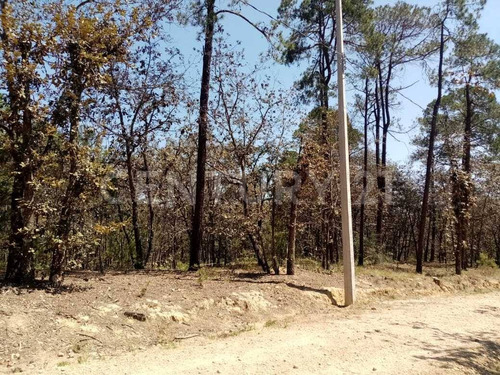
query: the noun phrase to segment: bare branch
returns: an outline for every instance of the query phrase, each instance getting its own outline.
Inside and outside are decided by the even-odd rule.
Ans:
[[[232,14],[241,18],[244,20],[258,31],[265,37],[268,42],[271,42],[269,35],[262,29],[256,24],[251,21],[240,13],[231,10],[225,9],[224,10],[220,10],[216,12],[216,15],[223,13],[225,13]]]

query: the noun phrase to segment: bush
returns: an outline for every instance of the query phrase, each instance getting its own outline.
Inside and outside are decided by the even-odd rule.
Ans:
[[[478,261],[477,260],[478,267],[497,268],[497,265],[494,259],[490,258],[486,253],[480,253]]]
[[[305,270],[312,271],[317,271],[321,270],[321,262],[315,259],[311,258],[307,258],[297,257],[295,262],[297,267]]]

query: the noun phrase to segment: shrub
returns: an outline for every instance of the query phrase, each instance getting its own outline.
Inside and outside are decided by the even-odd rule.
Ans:
[[[486,253],[480,253],[479,258],[477,262],[478,266],[481,267],[493,268],[497,268],[497,265],[494,259],[490,258]]]

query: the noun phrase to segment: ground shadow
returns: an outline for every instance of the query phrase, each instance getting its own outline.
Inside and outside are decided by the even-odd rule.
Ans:
[[[0,293],[5,293],[9,291],[13,293],[18,295],[26,293],[30,293],[34,291],[44,291],[51,294],[59,294],[72,293],[85,292],[94,288],[91,286],[87,286],[77,285],[72,283],[68,284],[64,284],[57,286],[47,280],[37,280],[27,283],[19,284],[15,284],[1,280],[0,283]]]
[[[290,282],[286,282],[285,284],[289,287],[303,291],[309,292],[313,292],[325,295],[329,298],[333,305],[339,307],[346,307],[344,306],[339,304],[338,302],[333,295],[332,292],[326,289],[319,289],[301,285],[297,285]]]
[[[270,274],[262,272],[233,272],[232,276],[237,279],[246,279],[259,280],[269,276],[275,276]]]
[[[233,274],[231,281],[238,283],[265,284],[280,284],[285,285],[291,288],[306,292],[312,292],[321,294],[327,296],[335,307],[346,307],[343,305],[341,305],[329,290],[320,288],[316,288],[304,285],[300,285],[287,281],[286,275],[270,275],[266,273],[244,272]],[[280,279],[273,279],[278,278]]]
[[[451,349],[427,348],[431,354],[427,356],[423,355],[415,356],[416,358],[427,361],[437,361],[443,364],[443,366],[454,365],[458,365],[468,369],[472,369],[481,375],[500,375],[500,340],[497,332],[481,332],[471,335],[465,335],[449,334],[439,329],[434,328],[436,335],[441,339],[445,339],[459,341],[462,345],[459,347]]]

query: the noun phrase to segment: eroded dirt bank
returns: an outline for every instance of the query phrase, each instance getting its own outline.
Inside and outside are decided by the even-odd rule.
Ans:
[[[354,308],[342,308],[342,274],[335,272],[330,275],[301,269],[296,276],[264,276],[252,271],[208,269],[198,273],[155,272],[126,274],[118,273],[104,276],[90,273],[78,273],[67,278],[65,289],[58,291],[47,289],[24,289],[2,286],[0,299],[0,372],[48,373],[78,373],[88,366],[110,366],[111,373],[140,373],[140,367],[131,372],[117,363],[141,365],[142,357],[152,365],[155,357],[173,354],[172,362],[192,352],[196,359],[196,348],[214,347],[206,358],[221,355],[237,359],[237,354],[228,352],[225,345],[243,347],[251,354],[255,343],[255,358],[247,357],[249,374],[258,373],[259,351],[272,353],[279,357],[289,350],[282,343],[290,341],[290,359],[294,358],[293,349],[305,339],[306,351],[316,353],[318,348],[306,346],[321,341],[324,349],[330,354],[343,347],[345,335],[360,334],[353,342],[377,338],[380,350],[408,349],[420,342],[419,350],[440,329],[450,334],[436,339],[444,351],[450,342],[455,342],[449,349],[457,347],[459,339],[451,340],[453,335],[463,336],[462,340],[467,343],[469,335],[484,334],[476,339],[494,342],[495,325],[500,326],[498,304],[500,287],[498,272],[471,271],[461,277],[451,276],[449,270],[436,268],[426,275],[414,275],[410,269],[379,266],[358,271],[358,302]],[[338,351],[339,357],[333,361],[318,361],[323,366],[331,362],[330,373],[334,368],[343,373],[342,358],[364,363],[363,357],[373,348],[369,345],[364,349],[354,346],[350,355],[348,351]],[[462,326],[477,322],[478,326],[470,331],[454,333],[441,327],[442,323]],[[286,364],[269,359],[269,364],[262,368],[278,374]],[[381,326],[389,317],[406,319],[410,311],[413,315],[412,321],[404,320],[398,324]],[[302,367],[301,372],[321,373],[327,367]],[[429,337],[415,339],[412,335],[425,331],[429,331]],[[144,321],[128,317],[126,313],[142,314]],[[378,371],[376,350],[372,356],[373,367]],[[206,370],[213,367],[211,362],[196,365]],[[317,336],[298,335],[307,332],[317,332]],[[190,373],[196,368],[190,365],[184,370]],[[165,374],[177,374],[181,368],[170,371]],[[230,371],[222,366],[213,371]],[[352,329],[342,330],[339,322]],[[465,300],[470,301],[470,306],[462,305]]]
[[[456,296],[442,298],[430,297],[414,300],[387,301],[379,303],[377,309],[344,317],[313,316],[306,320],[297,321],[285,329],[272,327],[216,341],[204,339],[169,350],[157,348],[138,353],[131,353],[106,360],[68,366],[63,372],[76,375],[109,374],[151,375],[162,374],[332,374],[476,374],[489,375],[500,374],[500,339],[498,328],[500,321],[500,292],[480,295]],[[53,370],[48,369],[39,373],[51,374]]]

